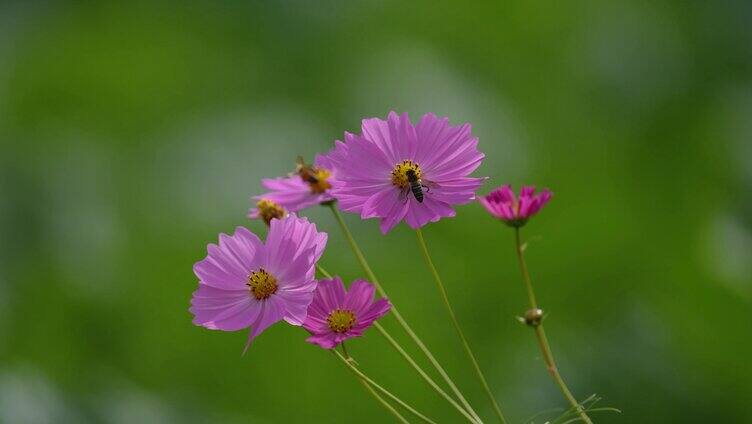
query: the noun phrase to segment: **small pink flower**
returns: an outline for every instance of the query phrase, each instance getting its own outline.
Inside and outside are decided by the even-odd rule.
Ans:
[[[361,128],[362,135],[345,133],[345,142],[336,141],[337,148],[345,147],[331,158],[337,171],[338,182],[333,186],[333,193],[344,211],[360,214],[362,219],[379,218],[381,231],[386,233],[403,220],[411,227],[416,229],[445,217],[452,217],[456,214],[453,206],[468,203],[475,199],[475,192],[485,179],[468,176],[480,165],[484,155],[477,149],[478,139],[473,136],[469,124],[450,126],[448,118],[439,118],[431,113],[424,115],[417,124],[413,124],[406,113],[401,115],[391,111],[386,120],[377,118],[363,119]]]
[[[306,208],[334,200],[331,189],[336,182],[336,174],[330,156],[341,154],[344,146],[334,149],[325,155],[317,155],[312,166],[299,167],[296,172],[285,177],[262,179],[262,185],[270,192],[252,197],[256,203],[255,207],[250,209],[247,216],[252,219],[261,218],[268,224],[270,220],[288,212],[297,212]]]
[[[308,315],[303,325],[312,335],[307,341],[326,349],[332,349],[349,338],[361,336],[365,330],[371,326],[373,322],[383,316],[390,310],[391,306],[387,299],[380,299],[373,301],[375,289],[371,284],[363,280],[357,280],[352,283],[350,290],[346,291],[340,278],[336,277],[329,280],[320,280],[313,300],[308,309]]]
[[[327,240],[327,234],[316,230],[316,226],[305,219],[291,215],[285,218],[272,220],[265,244],[245,227],[238,227],[233,235],[219,234],[219,245],[209,244],[207,257],[194,265],[193,270],[199,281],[198,289],[193,293],[190,310],[194,316],[193,323],[212,330],[233,331],[251,327],[246,350],[254,338],[272,324],[283,319],[293,325],[299,326],[303,324],[316,287],[315,274],[315,264],[322,254]]]
[[[548,203],[554,194],[546,188],[535,195],[535,186],[524,186],[521,188],[519,198],[515,197],[510,185],[504,185],[485,196],[479,198],[478,200],[487,210],[490,214],[499,219],[504,221],[509,225],[515,227],[522,227],[530,217],[534,215]]]

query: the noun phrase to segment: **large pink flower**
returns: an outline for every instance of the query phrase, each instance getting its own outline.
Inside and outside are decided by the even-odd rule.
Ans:
[[[481,163],[484,156],[477,148],[478,139],[472,136],[470,125],[450,126],[447,118],[439,118],[430,113],[423,116],[417,125],[413,125],[406,113],[401,116],[390,111],[387,120],[373,118],[362,120],[362,136],[345,132],[345,143],[337,141],[337,146],[345,146],[340,153],[331,157],[338,174],[338,180],[333,189],[333,193],[343,210],[360,214],[362,218],[380,218],[382,232],[386,233],[403,219],[411,228],[419,228],[427,223],[455,215],[454,205],[467,203],[475,199],[475,192],[485,179],[468,177]]]
[[[192,296],[190,311],[194,316],[193,323],[213,330],[234,331],[251,327],[247,348],[253,339],[272,324],[283,319],[293,325],[299,326],[303,324],[316,287],[315,276],[315,264],[323,252],[327,239],[327,234],[316,230],[316,226],[305,219],[291,215],[285,218],[272,220],[265,244],[245,227],[238,227],[233,235],[219,234],[219,245],[209,244],[207,257],[194,265],[194,273],[199,279],[199,286]]]
[[[535,191],[535,186],[522,186],[519,197],[516,197],[510,185],[503,185],[485,196],[479,197],[478,200],[486,209],[491,215],[514,227],[520,227],[524,225],[530,217],[534,215],[548,203],[554,194],[548,189],[544,189],[536,194]]]
[[[283,177],[263,179],[261,184],[270,191],[252,198],[255,202],[255,207],[249,210],[248,217],[253,219],[262,217],[267,223],[273,218],[277,218],[287,212],[295,212],[333,200],[331,187],[337,183],[336,171],[330,156],[342,155],[344,146],[334,149],[325,155],[316,155],[313,166],[307,170],[308,174],[303,175],[296,173]]]
[[[390,310],[391,304],[385,299],[373,300],[375,288],[365,280],[357,280],[352,283],[350,290],[346,291],[340,278],[336,277],[329,280],[320,280],[313,301],[308,309],[308,315],[303,325],[312,335],[307,341],[330,350],[349,338],[361,336],[366,329]]]

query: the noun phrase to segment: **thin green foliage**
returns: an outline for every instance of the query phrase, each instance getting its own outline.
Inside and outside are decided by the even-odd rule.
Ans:
[[[610,407],[596,407],[597,403],[603,399],[599,396],[593,394],[579,404],[587,413],[600,412],[610,412],[621,413],[622,411],[616,408]],[[572,406],[557,417],[552,420],[547,420],[542,423],[544,424],[569,424],[579,422],[583,422],[576,407]],[[555,408],[540,412],[523,422],[527,424],[535,424],[535,419],[563,410],[560,408]]]

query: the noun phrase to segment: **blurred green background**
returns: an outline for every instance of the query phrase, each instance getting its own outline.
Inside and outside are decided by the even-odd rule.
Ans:
[[[580,399],[595,392],[624,413],[595,415],[596,423],[752,423],[751,306],[752,298],[752,2],[723,0],[715,2],[505,2],[440,4],[435,2],[145,2],[113,3],[1,2],[0,12],[0,423],[206,423],[382,423],[391,420],[330,354],[304,342],[304,330],[285,325],[273,326],[241,357],[247,332],[219,333],[192,326],[187,308],[197,282],[190,267],[205,255],[205,245],[240,224],[263,234],[263,225],[245,219],[250,196],[261,191],[260,178],[288,173],[296,156],[327,150],[344,131],[358,131],[361,118],[407,110],[414,120],[427,111],[449,116],[454,124],[470,121],[487,157],[477,174],[491,177],[482,194],[501,183],[546,185],[556,193],[553,202],[523,230],[530,243],[527,254],[540,303],[550,313],[546,328],[563,374]],[[461,321],[504,410],[514,424],[564,403],[545,371],[531,332],[513,318],[525,311],[526,299],[513,252],[513,233],[473,204],[458,208],[458,216],[426,227],[425,233]],[[456,340],[412,234],[405,225],[382,237],[375,222],[346,217],[394,302],[486,418],[492,415]],[[349,345],[365,371],[440,422],[460,422],[459,416],[421,382],[375,331]],[[327,210],[305,212],[331,237],[323,266],[349,280],[363,276]],[[420,358],[391,316],[382,322]]]

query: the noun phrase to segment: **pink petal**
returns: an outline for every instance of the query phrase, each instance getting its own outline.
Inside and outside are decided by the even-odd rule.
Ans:
[[[343,309],[350,310],[354,312],[357,316],[365,310],[372,302],[375,291],[374,286],[365,280],[356,280],[351,285],[346,295],[344,302]]]
[[[263,249],[261,242],[255,234],[243,227],[238,227],[232,237],[221,233],[219,239],[219,245],[209,244],[207,248],[208,254],[204,260],[197,262],[194,266],[194,272],[201,282],[218,288],[231,289],[242,289],[249,274],[259,261],[259,255]]]
[[[194,315],[193,323],[207,328],[228,331],[234,331],[246,328],[257,318],[260,308],[259,303],[249,294],[248,290],[222,290],[200,283],[198,288],[194,293],[189,311]]]
[[[318,345],[325,349],[331,349],[337,346],[338,342],[336,339],[336,333],[330,333],[315,335],[311,336],[306,339],[307,342]]]

